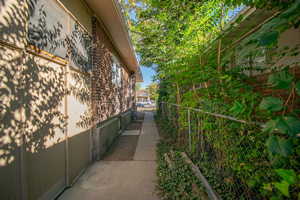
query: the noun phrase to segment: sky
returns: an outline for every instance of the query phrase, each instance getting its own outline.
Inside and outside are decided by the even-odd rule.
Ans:
[[[153,76],[155,75],[155,71],[151,68],[141,66],[141,69],[143,77],[144,82],[141,83],[141,87],[144,88],[145,88],[150,84],[153,82]]]

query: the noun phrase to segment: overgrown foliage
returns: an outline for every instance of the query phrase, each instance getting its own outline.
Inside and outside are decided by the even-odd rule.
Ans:
[[[299,29],[300,19],[300,1],[232,0],[197,1],[171,1],[146,0],[125,2],[131,17],[131,29],[137,50],[141,57],[141,63],[156,69],[159,82],[159,102],[175,103],[185,107],[200,108],[209,112],[227,115],[250,122],[246,125],[230,120],[194,113],[192,119],[193,140],[190,154],[204,172],[212,185],[224,199],[299,199],[300,191],[299,183],[300,147],[299,134],[300,130],[299,111],[299,97],[300,85],[297,73],[299,66],[299,44],[287,46],[279,44],[279,37],[289,29]],[[231,21],[244,6],[260,7],[262,12],[268,13],[273,18],[237,43],[229,40],[237,40],[249,31],[253,30],[253,27],[241,29],[238,25],[244,21],[244,15],[239,15],[233,23]],[[186,147],[187,119],[186,111],[174,108],[164,117],[170,117],[176,141],[181,147]],[[238,32],[234,37],[229,37],[233,31]],[[163,114],[162,110],[158,111]]]
[[[167,163],[164,156],[166,153],[170,153],[170,150],[175,150],[176,148],[170,140],[172,140],[172,136],[169,131],[171,127],[161,118],[156,118],[156,121],[159,126],[160,130],[160,135],[162,139],[157,145],[157,155],[158,161],[157,174],[159,178],[157,188],[162,199],[176,199],[180,200],[184,199],[205,200],[207,199],[207,195],[198,179],[194,176],[190,168],[183,160],[178,151],[173,151],[175,152],[172,158],[172,163]]]

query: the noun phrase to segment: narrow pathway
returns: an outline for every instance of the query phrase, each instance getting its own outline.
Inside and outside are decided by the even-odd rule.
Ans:
[[[102,161],[97,162],[92,165],[78,181],[73,187],[69,189],[61,196],[60,200],[138,200],[159,200],[155,193],[156,176],[155,172],[156,168],[156,154],[155,152],[156,144],[159,138],[156,126],[153,119],[153,112],[145,112],[144,123],[143,121],[142,129],[137,142],[135,152],[129,160],[123,159],[127,156],[120,156],[122,159],[113,160],[114,156],[108,154],[108,157]],[[134,142],[124,142],[132,146],[128,149],[131,149]],[[128,140],[129,136],[122,139]]]

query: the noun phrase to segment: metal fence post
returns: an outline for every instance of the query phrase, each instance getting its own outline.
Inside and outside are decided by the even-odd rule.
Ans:
[[[191,129],[190,114],[190,109],[186,110],[188,111],[188,127],[189,141],[189,147],[190,153],[192,151],[191,136]]]
[[[161,103],[162,111],[163,118],[165,118],[165,105],[162,101]]]
[[[167,114],[169,120],[170,118],[170,104],[167,104]]]

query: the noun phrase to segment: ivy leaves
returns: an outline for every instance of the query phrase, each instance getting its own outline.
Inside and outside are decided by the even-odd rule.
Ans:
[[[285,181],[290,184],[294,184],[296,181],[296,173],[292,170],[278,169],[276,170],[275,170],[278,175]]]
[[[233,106],[229,111],[235,116],[237,116],[244,112],[245,112],[246,108],[244,104],[239,103],[241,102],[235,101]]]
[[[294,170],[278,169],[274,171],[276,172],[279,177],[280,175],[281,181],[279,182],[275,182],[274,184],[275,188],[279,190],[284,196],[289,197],[290,197],[289,187],[297,182],[297,176]]]
[[[284,70],[273,74],[269,76],[268,83],[275,89],[289,89],[294,78],[287,70]]]
[[[299,27],[300,22],[299,17],[300,1],[298,0],[292,0],[288,3],[280,3],[288,7],[288,4],[292,4],[290,7],[283,12],[277,17],[273,19],[268,23],[264,25],[263,26],[259,33],[254,37],[254,42],[255,42],[260,46],[274,46],[277,44],[280,34],[289,28],[291,24],[294,25],[295,28]],[[279,1],[276,2],[280,5]]]
[[[271,32],[267,32],[263,34],[262,34],[258,41],[259,43],[259,45],[264,46],[270,46],[277,43],[278,38],[279,36],[279,32],[277,31],[269,31]]]
[[[264,131],[270,134],[270,136],[267,141],[266,144],[268,148],[269,153],[273,156],[278,155],[285,157],[287,157],[292,154],[293,150],[292,138],[296,136],[300,131],[300,121],[297,117],[290,115],[285,116],[281,115],[278,116],[277,112],[283,111],[285,107],[281,98],[271,96],[263,98],[259,106],[259,109],[267,111],[271,114],[272,119],[267,122],[264,126],[263,132]],[[294,77],[286,70],[284,70],[273,74],[269,76],[268,83],[275,89],[284,89],[290,91],[288,92],[293,92],[291,88],[293,88],[294,82]],[[298,84],[297,82],[296,87],[296,89]]]
[[[278,155],[285,157],[286,157],[292,154],[293,145],[291,141],[291,140],[286,139],[282,138],[273,135],[269,137],[266,143],[269,152],[272,157]]]
[[[298,116],[293,113],[287,113],[290,97],[296,94],[300,95],[300,81],[296,82],[294,76],[290,74],[287,68],[268,76],[268,84],[274,89],[283,92],[288,95],[284,101],[282,97],[277,97],[271,96],[263,98],[259,106],[259,109],[268,112],[271,119],[265,123],[263,131],[269,134],[269,137],[266,142],[267,149],[270,156],[271,161],[280,165],[281,166],[287,166],[293,160],[293,156],[296,154],[297,136],[300,132],[300,121]],[[264,188],[272,191],[272,187],[277,190],[281,194],[272,197],[273,200],[282,199],[280,196],[282,195],[289,198],[291,197],[290,190],[290,186],[296,183],[297,176],[294,170],[278,169],[274,171],[281,177],[281,181],[267,184]]]
[[[266,132],[271,133],[275,131],[276,131],[279,133],[293,137],[294,136],[300,132],[300,120],[297,118],[293,116],[283,116],[285,117],[280,116],[276,118],[267,122],[265,125],[263,130]]]
[[[276,112],[282,110],[283,107],[283,103],[281,99],[274,97],[267,97],[263,99],[259,106],[260,109],[263,110],[271,111],[272,112]]]
[[[287,134],[292,137],[299,133],[300,133],[300,120],[298,118],[291,116],[288,116],[284,117],[279,117],[278,120],[279,122],[277,126],[280,131],[285,134]]]
[[[274,170],[277,176],[280,177],[280,181],[276,182],[269,183],[264,185],[264,189],[267,190],[272,191],[272,187],[280,192],[280,195],[279,195],[275,193],[271,200],[280,200],[282,195],[286,197],[291,198],[290,190],[290,186],[299,183],[300,179],[300,176],[297,177],[297,175],[293,169],[280,169],[282,168]]]

